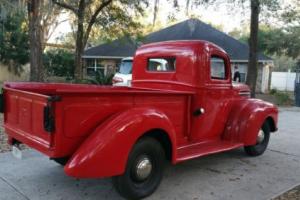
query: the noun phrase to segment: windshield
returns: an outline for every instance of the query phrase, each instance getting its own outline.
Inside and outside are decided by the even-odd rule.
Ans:
[[[127,61],[122,61],[120,67],[119,73],[124,74],[131,74],[132,72],[132,60],[125,60]]]

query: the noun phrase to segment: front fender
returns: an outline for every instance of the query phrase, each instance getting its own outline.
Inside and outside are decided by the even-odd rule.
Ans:
[[[75,153],[64,168],[65,173],[71,176],[79,178],[95,178],[116,176],[124,173],[129,153],[133,146],[140,137],[149,130],[158,129],[162,129],[167,133],[172,144],[173,159],[174,159],[176,139],[175,134],[175,130],[171,122],[165,114],[155,109],[149,108],[134,108],[112,116],[98,127],[86,140]]]
[[[223,137],[226,140],[243,143],[246,146],[255,144],[256,140],[259,130],[264,122],[268,119],[274,120],[273,121],[276,129],[278,117],[278,111],[277,107],[270,103],[257,99],[245,99],[241,100],[238,100],[233,103],[231,111],[229,116],[227,122],[225,130]]]

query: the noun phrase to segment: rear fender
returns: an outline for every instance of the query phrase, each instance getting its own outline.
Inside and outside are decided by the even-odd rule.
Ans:
[[[79,148],[68,162],[64,169],[67,175],[79,178],[92,178],[109,177],[122,174],[124,173],[129,153],[133,146],[140,137],[149,130],[158,129],[164,130],[167,134],[172,144],[173,160],[175,156],[175,148],[174,144],[176,144],[175,130],[167,116],[163,113],[157,110],[149,108],[134,108],[117,114],[111,117],[99,126],[86,140]]]
[[[270,103],[257,99],[244,99],[242,100],[238,100],[233,103],[232,107],[227,123],[223,137],[226,140],[243,143],[246,146],[255,144],[258,133],[263,124],[267,120],[272,120],[274,127],[271,127],[271,131],[277,131],[277,126],[278,112],[277,107]]]

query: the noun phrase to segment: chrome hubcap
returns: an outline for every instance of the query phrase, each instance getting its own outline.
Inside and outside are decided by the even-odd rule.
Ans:
[[[152,169],[152,164],[149,158],[145,157],[144,157],[138,161],[136,167],[136,176],[139,181],[142,181],[148,178],[151,173]]]
[[[259,132],[256,140],[257,144],[258,144],[262,143],[265,137],[265,136],[264,132],[261,128]]]

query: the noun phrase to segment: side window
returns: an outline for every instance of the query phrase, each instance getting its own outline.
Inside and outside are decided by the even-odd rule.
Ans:
[[[148,71],[161,72],[171,72],[176,70],[176,59],[174,58],[149,58],[148,61],[147,69]]]
[[[225,80],[226,78],[226,67],[224,59],[218,56],[213,56],[211,57],[210,66],[210,73],[211,79]]]

